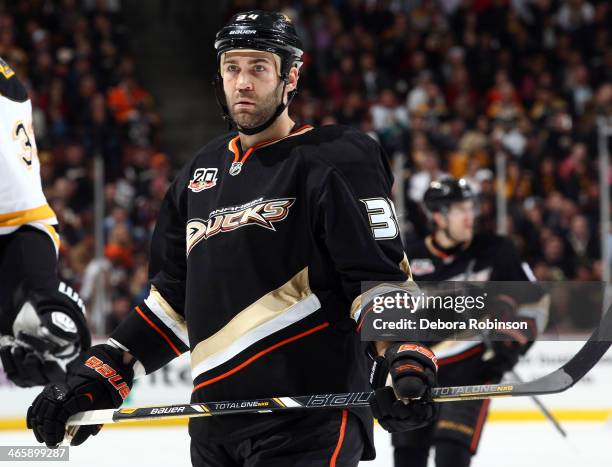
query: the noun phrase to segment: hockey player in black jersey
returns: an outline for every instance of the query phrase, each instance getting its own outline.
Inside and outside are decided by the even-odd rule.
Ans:
[[[474,234],[475,214],[475,196],[465,180],[449,178],[432,182],[424,196],[424,204],[431,216],[433,234],[406,246],[406,253],[411,261],[411,269],[415,281],[535,281],[529,266],[521,260],[512,242],[505,237],[489,234]],[[547,297],[534,285],[527,287],[526,299],[504,295],[494,297],[487,304],[496,310],[487,310],[502,316],[508,320],[519,319],[530,324],[528,331],[513,331],[465,341],[444,341],[433,346],[440,368],[438,376],[441,387],[498,382],[506,371],[511,370],[519,358],[528,348],[538,331],[543,329],[547,320]],[[468,467],[477,449],[489,405],[489,399],[441,404],[437,419],[433,424],[421,429],[393,435],[395,467],[426,467],[430,448],[434,445],[436,467]]]
[[[386,157],[377,143],[359,131],[345,127],[297,127],[289,117],[287,108],[296,92],[303,47],[289,18],[279,13],[254,11],[235,15],[216,37],[218,64],[216,88],[223,115],[239,131],[208,142],[179,173],[165,198],[152,240],[150,293],[113,332],[108,344],[94,346],[79,365],[71,366],[72,376],[66,384],[48,386],[30,407],[26,420],[39,441],[54,446],[64,438],[66,417],[78,411],[121,406],[138,372],[153,372],[189,349],[193,382],[192,401],[230,400],[277,395],[293,395],[370,390],[367,346],[377,363],[374,381],[386,381],[385,367],[391,376],[392,387],[379,382],[371,410],[388,431],[402,431],[425,425],[432,419],[434,408],[429,396],[438,371],[435,356],[423,345],[379,342],[366,345],[360,341],[356,320],[360,313],[363,281],[400,283],[399,289],[413,290],[413,284],[390,197],[392,178]],[[373,458],[372,414],[367,410],[318,410],[299,413],[243,415],[190,419],[192,464],[198,466],[355,466],[360,460]],[[79,445],[99,427],[81,427],[72,442]]]
[[[59,279],[57,273],[57,252],[60,240],[56,230],[57,218],[47,203],[41,187],[40,168],[32,126],[31,103],[26,89],[8,64],[0,58],[0,359],[3,371],[16,384],[23,387],[35,386],[64,380],[66,365],[90,345],[90,335],[86,325],[83,303],[75,291]]]

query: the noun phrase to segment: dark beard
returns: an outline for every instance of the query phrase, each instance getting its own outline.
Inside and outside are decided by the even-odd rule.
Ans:
[[[234,112],[230,107],[229,112],[232,119],[240,128],[250,129],[255,128],[263,124],[269,120],[275,112],[280,102],[284,87],[281,87],[282,82],[260,103],[257,104],[257,109],[250,112]]]

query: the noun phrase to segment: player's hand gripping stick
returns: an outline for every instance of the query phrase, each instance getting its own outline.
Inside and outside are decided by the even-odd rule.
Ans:
[[[111,346],[104,344],[92,347],[68,367],[68,377],[66,382],[47,385],[34,401],[28,410],[26,419],[27,427],[33,430],[37,440],[51,447],[57,446],[63,441],[66,434],[66,423],[69,417],[79,412],[96,409],[108,409],[120,407],[133,385],[133,370],[131,364],[123,364],[122,351]],[[76,431],[72,429],[70,433],[70,444],[74,446],[82,444],[91,435],[96,435],[103,425],[80,426]]]
[[[431,388],[436,386],[438,368],[436,358],[432,351],[422,345],[407,343],[396,343],[387,348],[384,357],[380,356],[376,357],[373,364],[370,381],[375,392],[374,396],[371,400],[372,411],[382,427],[391,433],[405,431],[424,426],[431,422],[435,416],[436,408],[431,399]],[[391,386],[386,385],[388,375],[391,379]]]

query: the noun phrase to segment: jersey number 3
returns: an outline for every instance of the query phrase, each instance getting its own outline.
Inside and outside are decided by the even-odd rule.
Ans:
[[[398,236],[399,232],[398,224],[393,203],[389,199],[383,198],[371,198],[359,200],[365,204],[368,215],[370,225],[373,235],[376,240],[385,240],[392,239]]]
[[[18,141],[20,143],[22,151],[19,155],[20,158],[30,170],[33,158],[36,156],[36,148],[34,147],[30,136],[33,132],[31,124],[27,128],[22,121],[18,121],[15,125],[13,132],[13,139]]]

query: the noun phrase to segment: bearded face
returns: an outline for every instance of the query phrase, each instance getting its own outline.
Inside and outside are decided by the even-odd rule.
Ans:
[[[222,57],[221,71],[223,79],[223,83],[229,114],[240,128],[254,128],[264,123],[271,118],[283,98],[283,83],[279,77],[280,59],[274,54],[267,52],[240,50],[228,52]]]
[[[266,94],[260,95],[253,91],[239,91],[228,99],[227,98],[229,113],[231,117],[239,127],[246,128],[254,128],[264,123],[272,117],[282,98],[282,87],[280,81],[276,88],[270,91]]]

